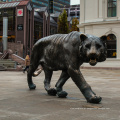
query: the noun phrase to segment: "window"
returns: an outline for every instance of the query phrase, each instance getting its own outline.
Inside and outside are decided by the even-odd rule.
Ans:
[[[1,14],[0,16],[0,31],[4,30],[3,29],[3,18]]]
[[[50,27],[50,35],[57,34],[57,27],[51,26]]]
[[[50,0],[49,2],[49,6],[50,8],[49,9],[50,13],[53,13],[53,0]]]
[[[107,57],[110,58],[116,58],[117,53],[116,49],[116,45],[117,39],[115,35],[113,34],[109,34],[107,37]]]
[[[108,0],[108,17],[116,17],[116,10],[117,0]]]
[[[6,10],[8,14],[8,30],[10,31],[14,31],[15,29],[15,9],[13,8],[9,8],[11,9],[6,9]]]
[[[10,9],[5,9],[6,13],[7,11],[8,17],[8,30],[10,31],[14,31],[15,29],[15,8],[8,8]],[[2,14],[4,13],[4,9],[0,10],[1,15],[0,13],[0,31],[4,30],[3,29],[3,15]]]
[[[43,24],[37,21],[34,21],[34,43],[39,40],[39,39],[43,37]]]

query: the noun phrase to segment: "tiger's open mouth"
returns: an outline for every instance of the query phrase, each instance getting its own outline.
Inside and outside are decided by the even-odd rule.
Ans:
[[[97,61],[95,57],[91,57],[89,61],[89,63],[91,66],[95,66],[97,63]]]

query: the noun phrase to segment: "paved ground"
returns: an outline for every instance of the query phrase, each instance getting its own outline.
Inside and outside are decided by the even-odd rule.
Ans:
[[[28,88],[26,80],[26,75],[21,72],[10,72],[6,71],[4,72],[0,72],[0,120],[120,120],[120,70],[101,70],[83,69],[81,70],[87,82],[91,85],[93,90],[99,95],[103,97],[101,104],[93,104],[87,103],[83,96],[75,85],[70,78],[64,86],[64,88],[68,93],[68,97],[63,99],[58,98],[55,96],[48,96],[45,91],[43,85],[44,75],[43,71],[38,77],[34,78],[34,82],[37,86],[37,89],[31,92]],[[53,88],[60,74],[59,70],[58,72],[54,72],[54,75],[52,79],[52,86]]]

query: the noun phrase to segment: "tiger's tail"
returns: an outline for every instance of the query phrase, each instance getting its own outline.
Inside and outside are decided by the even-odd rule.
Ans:
[[[32,76],[35,77],[37,76],[42,72],[43,68],[41,66],[39,70],[38,68],[38,70],[34,72]]]

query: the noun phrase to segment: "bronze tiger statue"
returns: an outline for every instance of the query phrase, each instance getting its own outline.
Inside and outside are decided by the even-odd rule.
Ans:
[[[35,71],[39,65],[40,65],[43,70],[45,74],[44,87],[48,94],[53,96],[57,95],[59,97],[65,97],[67,96],[67,92],[63,91],[63,86],[67,80],[71,77],[74,82],[80,90],[88,102],[93,103],[99,103],[102,99],[101,97],[96,95],[93,91],[90,86],[85,80],[81,72],[80,71],[80,67],[84,62],[89,64],[93,66],[97,64],[97,62],[101,62],[106,60],[107,51],[106,44],[107,37],[105,36],[97,37],[92,35],[84,34],[80,32],[75,31],[68,34],[57,34],[45,37],[37,41],[34,46],[32,51],[30,63],[30,66],[27,74],[27,78],[29,89],[35,89],[36,87],[32,80],[32,76],[35,76]],[[58,70],[62,70],[60,77],[55,85],[56,89],[52,88],[50,88],[51,76],[52,78],[53,71],[57,71]]]

